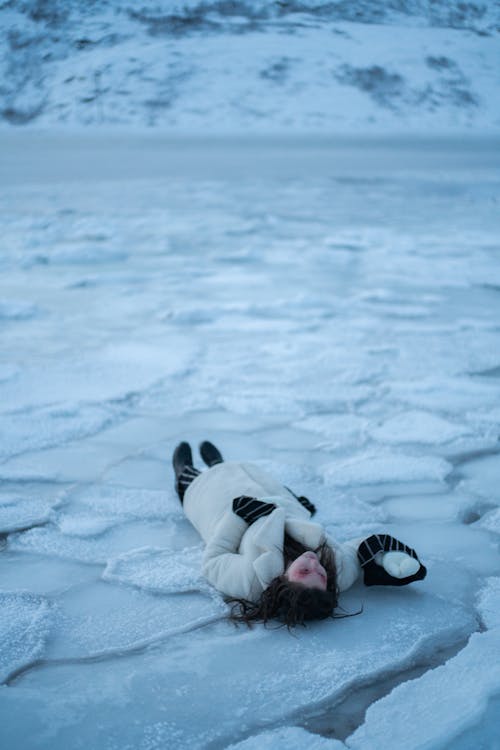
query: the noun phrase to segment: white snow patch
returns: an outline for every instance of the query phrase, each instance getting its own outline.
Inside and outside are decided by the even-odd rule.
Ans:
[[[97,517],[80,514],[71,516],[65,515],[58,522],[58,526],[60,530],[64,535],[84,538],[89,537],[96,537],[112,528],[116,521],[113,517]]]

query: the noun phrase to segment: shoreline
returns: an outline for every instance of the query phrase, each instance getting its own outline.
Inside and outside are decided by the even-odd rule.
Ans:
[[[216,180],[275,179],[280,180],[322,178],[403,176],[407,173],[457,177],[461,174],[479,170],[488,174],[500,172],[500,136],[367,136],[352,135],[324,136],[314,134],[301,136],[217,135],[209,136],[150,134],[127,132],[46,132],[29,130],[20,132],[1,131],[0,186],[5,187],[27,183],[106,180],[175,179]]]

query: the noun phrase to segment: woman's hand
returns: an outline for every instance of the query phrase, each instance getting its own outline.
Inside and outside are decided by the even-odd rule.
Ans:
[[[403,579],[414,575],[419,570],[420,566],[419,561],[404,552],[398,551],[383,553],[381,563],[386,572],[391,576],[399,579]]]
[[[267,503],[248,496],[239,496],[233,500],[232,508],[234,513],[244,520],[249,526],[262,517],[271,514],[276,507],[276,505],[272,503]]]
[[[427,569],[421,564],[415,551],[390,535],[384,534],[375,534],[366,539],[359,545],[357,555],[364,574],[364,582],[366,586],[379,585],[386,585],[401,586],[426,577]]]

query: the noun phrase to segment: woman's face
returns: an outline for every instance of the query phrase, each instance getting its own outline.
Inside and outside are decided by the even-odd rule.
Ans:
[[[316,553],[309,551],[304,553],[293,561],[288,567],[284,575],[290,582],[299,583],[309,588],[314,588],[322,590],[326,590],[327,586],[327,575],[325,570],[318,560]]]

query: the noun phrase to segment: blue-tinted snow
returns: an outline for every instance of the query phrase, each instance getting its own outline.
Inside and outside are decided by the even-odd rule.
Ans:
[[[474,171],[462,150],[434,151],[435,169],[408,145],[404,165],[375,146],[319,150],[308,178],[300,165],[312,152],[298,143],[281,162],[273,148],[233,150],[236,160],[218,164],[219,178],[208,180],[189,145],[157,145],[159,165],[181,157],[188,179],[178,166],[156,178],[112,180],[102,154],[122,168],[122,144],[85,142],[74,152],[66,140],[68,162],[78,168],[63,181],[18,183],[1,189],[3,244],[0,279],[2,351],[0,370],[0,542],[0,653],[4,685],[0,690],[0,744],[32,750],[207,748],[285,746],[337,747],[335,704],[369,685],[374,689],[371,709],[355,721],[346,745],[367,748],[367,735],[410,747],[415,738],[415,705],[421,708],[428,749],[480,737],[478,726],[490,727],[500,691],[500,675],[483,667],[497,654],[499,556],[498,545],[500,308],[498,254],[500,186],[493,153]],[[231,458],[253,460],[317,504],[319,521],[339,540],[384,529],[414,546],[429,569],[428,579],[407,589],[376,590],[357,585],[340,600],[349,613],[365,607],[360,617],[313,625],[295,637],[281,630],[237,629],[225,622],[223,601],[200,577],[201,541],[184,517],[174,490],[170,457],[177,440],[210,438]],[[433,697],[446,684],[450,709],[435,710]],[[310,715],[321,713],[325,738],[311,733]],[[131,138],[127,148],[141,155],[141,142]],[[410,683],[404,675],[412,669],[421,670]],[[87,159],[92,179],[81,170]]]

